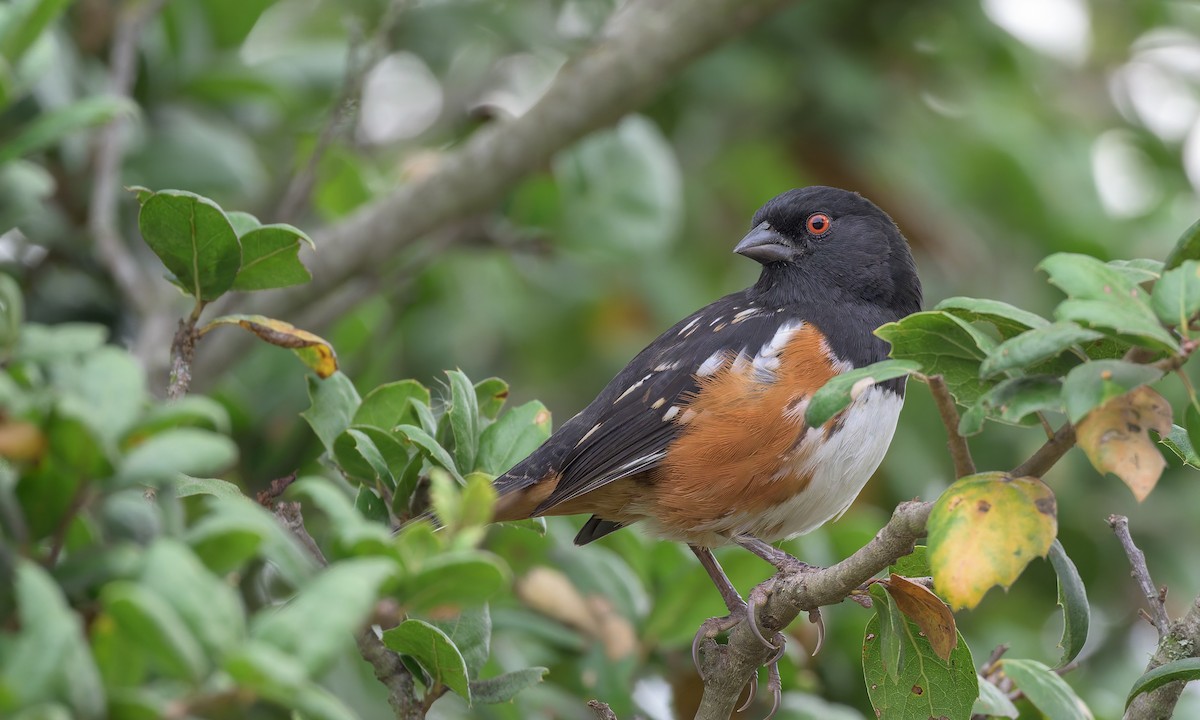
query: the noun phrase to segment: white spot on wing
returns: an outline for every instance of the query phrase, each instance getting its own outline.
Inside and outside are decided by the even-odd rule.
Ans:
[[[698,323],[701,318],[697,317],[693,319],[679,331],[678,335],[684,335],[690,330]]]
[[[664,413],[663,417],[663,421],[669,421],[673,419],[679,412],[680,408],[679,406],[672,406]]]
[[[803,321],[794,320],[786,322],[779,326],[772,338],[762,346],[752,362],[754,380],[761,383],[769,383],[774,381],[779,367],[779,356],[783,349],[791,339],[804,325]]]
[[[652,409],[657,409],[662,406],[665,402],[665,398],[659,398],[651,405]]]
[[[613,403],[615,405],[643,385],[646,380],[653,376],[653,372],[648,374],[625,390]]]
[[[596,424],[577,442],[576,447],[578,447],[584,443],[595,431],[601,427],[602,422]]]
[[[680,361],[675,361],[669,362],[662,363],[655,367],[653,371],[658,372],[669,371],[677,369],[680,365]]]
[[[712,375],[725,364],[725,352],[718,350],[708,357],[699,367],[696,372],[697,375],[702,377]]]
[[[754,307],[750,307],[737,313],[732,320],[732,324],[736,324],[753,316],[759,313],[759,308]]]

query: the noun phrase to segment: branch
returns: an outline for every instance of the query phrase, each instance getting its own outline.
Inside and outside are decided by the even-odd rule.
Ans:
[[[340,286],[350,277],[377,274],[399,250],[411,245],[451,221],[493,209],[524,177],[544,167],[555,154],[596,129],[605,128],[648,102],[689,63],[787,5],[793,0],[632,0],[615,13],[593,46],[565,64],[540,100],[527,113],[511,121],[497,121],[476,131],[461,148],[443,154],[437,167],[427,175],[405,185],[327,229],[313,233],[317,248],[337,248],[334,252],[318,252],[310,263],[314,282],[297,291],[273,293],[253,298],[243,312],[288,318],[310,304],[320,302],[328,288]],[[244,354],[247,339],[230,333],[207,347],[201,358],[207,374],[217,374]]]
[[[1026,461],[1012,470],[1010,474],[1014,477],[1041,477],[1063,457],[1075,444],[1075,428],[1071,423],[1067,422],[1032,456]]]
[[[942,421],[947,431],[949,449],[954,463],[956,479],[975,474],[976,468],[966,439],[958,430],[960,419],[953,398],[940,374],[924,378],[935,401]]]
[[[767,638],[786,627],[802,612],[841,602],[857,588],[897,559],[912,552],[917,540],[925,534],[925,526],[933,503],[910,501],[898,506],[889,521],[868,544],[843,561],[827,568],[776,576],[768,580],[770,596],[757,615]],[[719,645],[710,639],[703,643],[703,676],[706,680],[704,693],[696,720],[728,720],[739,696],[751,678],[774,652],[761,644],[744,620],[730,631],[727,645]]]
[[[1166,635],[1161,638],[1157,650],[1145,668],[1147,672],[1168,662],[1189,657],[1200,657],[1200,597],[1196,597],[1184,616],[1171,625]],[[1175,681],[1136,697],[1124,713],[1124,720],[1164,720],[1173,716],[1175,706],[1185,686],[1186,681]]]
[[[590,700],[587,704],[591,710],[596,720],[618,720],[616,715],[609,705],[599,700]]]
[[[388,690],[388,698],[398,720],[423,720],[425,713],[422,703],[417,697],[414,679],[397,654],[388,649],[376,634],[372,627],[366,627],[355,638],[361,656],[373,667],[375,676]],[[322,567],[327,566],[328,562],[317,544],[305,528],[300,503],[294,502],[278,502],[274,508],[274,513],[281,524],[292,533],[313,556]],[[271,493],[277,496],[295,477],[291,476],[272,483]]]
[[[1108,517],[1107,522],[1116,535],[1131,565],[1131,573],[1147,600],[1152,612],[1152,622],[1158,631],[1160,639],[1170,631],[1170,622],[1161,593],[1157,590],[1150,576],[1144,553],[1135,544],[1130,534],[1128,517],[1114,514]]]

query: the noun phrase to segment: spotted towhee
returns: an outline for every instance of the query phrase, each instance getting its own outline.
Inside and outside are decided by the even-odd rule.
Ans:
[[[581,546],[629,524],[639,523],[652,535],[688,543],[720,591],[731,615],[707,622],[695,639],[727,630],[749,611],[752,627],[766,645],[754,619],[755,595],[747,607],[722,571],[709,548],[736,542],[784,571],[804,564],[766,543],[807,533],[845,511],[881,462],[895,430],[904,394],[903,378],[875,385],[822,427],[805,426],[805,409],[812,394],[834,375],[884,359],[889,345],[872,334],[873,329],[921,309],[922,289],[908,245],[890,217],[859,194],[824,186],[787,191],[762,206],[735,252],[762,263],[762,274],[752,287],[717,300],[675,324],[636,356],[583,411],[568,421],[530,456],[496,479],[496,520],[591,513],[574,541]],[[778,705],[778,668],[771,662],[771,683]]]

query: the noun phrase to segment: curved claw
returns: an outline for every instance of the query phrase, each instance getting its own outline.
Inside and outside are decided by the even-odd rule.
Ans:
[[[758,622],[757,611],[759,604],[765,599],[761,596],[769,594],[769,591],[760,591],[761,586],[754,589],[747,598],[747,613],[750,629],[752,633],[763,646],[770,649],[776,649],[776,645],[766,639],[762,633]]]
[[[778,666],[778,657],[768,665],[768,689],[771,691],[773,700],[772,707],[768,714],[764,720],[771,720],[777,713],[781,705],[782,685],[780,672]]]
[[[702,624],[694,636],[692,644],[692,657],[694,666],[703,680],[703,672],[700,660],[700,647],[703,640],[707,638],[713,638],[721,633],[729,630],[739,623],[741,618],[732,614],[718,618],[709,618]]]
[[[809,621],[817,626],[818,635],[816,645],[812,652],[812,656],[816,656],[823,646],[825,638],[825,628],[822,616],[819,608],[809,611],[808,615]]]
[[[755,699],[758,688],[758,675],[757,669],[748,682],[749,692],[745,701],[735,712],[739,713],[743,712],[749,708]]]

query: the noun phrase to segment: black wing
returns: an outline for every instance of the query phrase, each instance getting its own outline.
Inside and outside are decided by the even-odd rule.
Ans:
[[[535,509],[535,515],[617,480],[651,469],[659,465],[683,427],[672,419],[699,388],[696,375],[709,363],[708,370],[743,353],[752,360],[762,347],[772,340],[782,325],[796,319],[786,312],[753,304],[744,292],[725,297],[684,319],[657,338],[622,370],[590,405],[556,432],[539,450],[496,481],[501,494],[528,485],[556,472],[559,477],[555,490]]]

